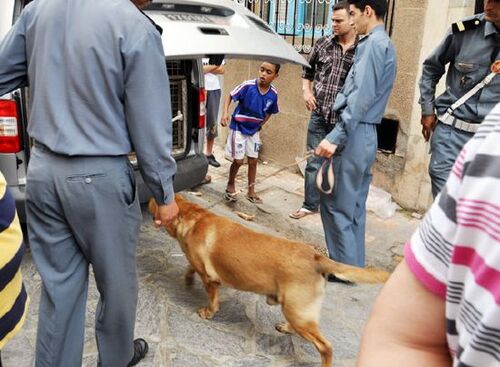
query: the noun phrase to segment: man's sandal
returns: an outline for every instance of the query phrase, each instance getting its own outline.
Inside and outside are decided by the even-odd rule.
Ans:
[[[146,355],[148,353],[149,347],[147,342],[142,338],[139,338],[134,340],[134,355],[132,359],[127,366],[128,367],[137,365]]]
[[[300,219],[304,217],[310,215],[318,213],[316,211],[312,211],[302,207],[301,208],[294,212],[289,214],[289,217],[293,219]]]

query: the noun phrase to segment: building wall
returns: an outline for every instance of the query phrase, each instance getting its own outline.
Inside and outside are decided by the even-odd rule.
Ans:
[[[404,207],[415,210],[425,210],[430,204],[432,199],[427,169],[429,157],[428,146],[424,141],[421,134],[418,82],[422,63],[425,58],[440,41],[451,23],[467,15],[473,14],[474,0],[397,0],[394,21],[393,41],[398,52],[398,73],[393,92],[386,110],[386,117],[398,120],[400,125],[395,154],[378,153],[374,171],[373,183],[391,193],[396,201]],[[274,161],[280,164],[289,164],[306,153],[305,145],[307,128],[310,114],[305,108],[301,87],[301,68],[295,65],[286,64],[282,66],[279,78],[274,83],[278,90],[280,113],[272,117],[261,133],[263,144],[261,156],[264,160]],[[227,60],[223,86],[223,96],[227,95],[233,87],[245,80],[255,78],[260,62],[244,60]],[[218,142],[223,144],[227,135],[223,129]]]

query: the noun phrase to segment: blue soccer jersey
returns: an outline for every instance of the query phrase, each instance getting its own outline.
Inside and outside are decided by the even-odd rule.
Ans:
[[[262,94],[259,90],[257,80],[253,79],[244,82],[235,88],[230,94],[233,101],[239,102],[233,113],[230,124],[231,129],[239,131],[245,135],[253,135],[259,130],[263,121],[268,114],[274,114],[279,112],[278,103],[278,97],[276,89],[271,85],[266,93]]]

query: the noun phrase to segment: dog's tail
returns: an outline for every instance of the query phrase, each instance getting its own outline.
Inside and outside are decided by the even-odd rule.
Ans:
[[[374,268],[361,268],[336,262],[324,256],[315,254],[316,268],[316,272],[324,274],[332,274],[342,280],[355,283],[384,283],[388,278],[390,274],[386,271]]]

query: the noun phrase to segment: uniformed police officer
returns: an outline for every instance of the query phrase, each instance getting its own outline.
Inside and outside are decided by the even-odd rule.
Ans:
[[[434,197],[440,192],[446,181],[457,156],[464,145],[474,134],[479,124],[500,99],[500,76],[494,76],[488,84],[481,87],[482,83],[498,64],[500,47],[500,0],[484,0],[484,13],[464,19],[453,25],[441,43],[424,62],[422,76],[420,82],[420,101],[422,112],[422,133],[426,142],[431,138],[431,157],[429,169]],[[450,64],[447,75],[445,92],[435,99],[436,86],[444,73],[446,64]],[[476,91],[466,101],[464,96],[475,87]]]
[[[148,348],[144,339],[133,339],[138,292],[136,264],[136,245],[142,217],[132,168],[127,158],[128,153],[135,148],[143,176],[159,206],[154,220],[159,224],[166,224],[176,216],[178,209],[175,203],[172,182],[176,167],[171,154],[171,118],[169,84],[160,34],[153,24],[128,0],[37,0],[27,5],[11,30],[0,43],[0,96],[18,87],[30,86],[30,109],[28,131],[34,142],[28,169],[26,192],[28,229],[33,258],[42,279],[35,363],[36,367],[76,367],[82,365],[82,357],[89,269],[91,264],[100,298],[95,314],[95,332],[99,357],[98,365],[108,367],[132,366],[145,356]]]
[[[360,39],[356,51],[353,65],[347,77],[343,88],[336,98],[333,108],[339,115],[338,121],[333,129],[319,144],[315,151],[318,156],[330,158],[335,177],[334,187],[329,183],[325,185],[319,184],[320,193],[320,210],[329,256],[334,260],[361,267],[365,266],[365,239],[366,201],[372,176],[371,169],[375,161],[377,148],[377,133],[376,126],[381,122],[396,76],[396,54],[394,46],[384,29],[384,17],[388,8],[386,0],[349,0],[351,21],[357,33],[365,36]],[[331,175],[326,173],[324,182],[330,181]],[[328,277],[334,281],[338,279]]]

